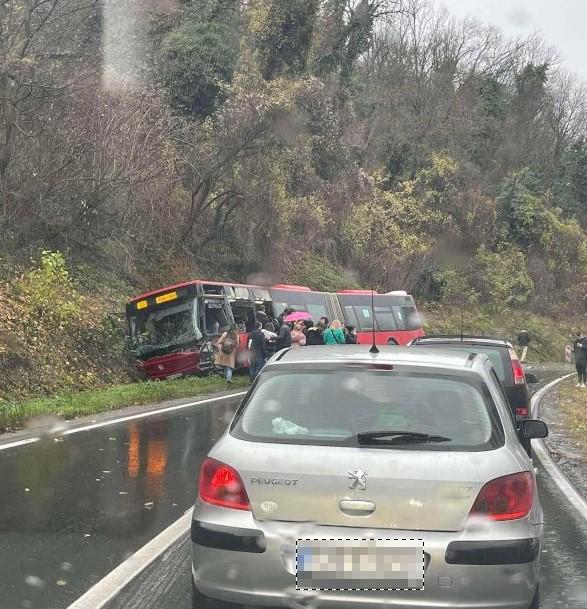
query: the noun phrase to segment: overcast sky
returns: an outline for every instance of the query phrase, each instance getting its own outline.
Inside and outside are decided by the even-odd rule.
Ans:
[[[461,17],[472,15],[484,22],[496,25],[512,36],[524,35],[539,31],[548,43],[558,49],[564,68],[579,75],[587,82],[587,0],[493,0],[432,0],[437,4],[446,6],[451,13]]]

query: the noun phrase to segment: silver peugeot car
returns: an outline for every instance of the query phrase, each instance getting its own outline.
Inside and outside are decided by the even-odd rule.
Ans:
[[[543,514],[537,494],[534,469],[516,434],[535,439],[548,435],[545,423],[526,419],[519,432],[491,361],[483,354],[390,347],[371,354],[364,346],[335,346],[283,350],[269,361],[244,399],[227,430],[202,463],[191,531],[194,607],[213,606],[365,607],[386,606],[400,608],[536,609],[539,605],[539,573],[543,533]]]

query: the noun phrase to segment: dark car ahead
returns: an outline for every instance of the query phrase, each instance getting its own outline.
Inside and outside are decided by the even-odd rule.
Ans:
[[[530,396],[527,384],[539,382],[535,376],[524,371],[520,361],[511,343],[501,339],[471,336],[427,336],[418,338],[410,342],[410,346],[458,349],[466,351],[485,354],[493,363],[516,420],[518,422],[529,418],[531,414]],[[531,447],[525,446],[528,452]]]

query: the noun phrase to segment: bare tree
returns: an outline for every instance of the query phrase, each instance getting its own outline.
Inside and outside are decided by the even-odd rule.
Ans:
[[[0,192],[7,196],[7,177],[12,157],[20,139],[29,139],[36,130],[42,128],[40,119],[53,98],[62,94],[73,82],[63,74],[63,64],[69,59],[78,59],[80,39],[84,31],[82,24],[95,13],[98,0],[7,0],[0,4]]]

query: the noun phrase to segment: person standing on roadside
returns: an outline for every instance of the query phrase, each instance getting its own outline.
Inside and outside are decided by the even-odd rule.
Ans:
[[[351,325],[350,325],[346,327],[345,338],[345,340],[346,344],[357,344],[357,334],[356,327]]]
[[[520,361],[523,363],[525,363],[529,345],[531,341],[530,336],[527,330],[522,330],[518,336],[518,346],[522,349]]]
[[[325,329],[323,336],[325,345],[345,344],[345,336],[343,331],[341,322],[338,320],[333,320],[329,328]]]
[[[277,322],[278,327],[281,327],[286,317],[295,312],[294,308],[287,306],[283,311],[278,317]]]
[[[292,341],[291,334],[291,330],[289,326],[286,322],[282,321],[277,338],[276,343],[276,352],[277,352],[285,348],[291,347]]]
[[[324,343],[323,337],[324,327],[320,321],[315,326],[313,325],[307,330],[306,335],[306,346],[317,345],[323,345]]]
[[[224,368],[224,378],[228,383],[232,383],[233,372],[236,366],[236,353],[238,342],[238,335],[236,330],[236,326],[232,325],[220,336],[218,343],[219,350],[215,358],[215,365]]]
[[[266,344],[267,350],[267,358],[269,359],[276,351],[276,346],[277,334],[275,331],[275,325],[271,322],[267,322],[262,330],[265,337]]]
[[[578,381],[576,387],[585,389],[587,381],[587,339],[582,332],[578,332],[574,342],[573,348],[575,359],[575,365],[578,377]]]
[[[296,323],[291,333],[291,337],[292,347],[300,347],[306,345],[306,336],[302,329],[302,324]]]
[[[262,325],[260,321],[256,321],[254,330],[250,333],[248,338],[249,358],[249,370],[251,383],[252,383],[265,364],[267,359],[267,348],[265,335],[262,329]]]

